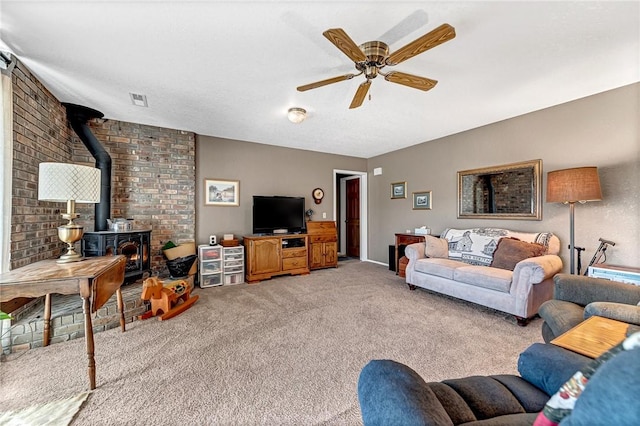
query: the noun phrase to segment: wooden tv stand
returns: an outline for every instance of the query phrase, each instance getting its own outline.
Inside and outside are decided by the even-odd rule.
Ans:
[[[246,265],[246,283],[254,283],[280,275],[292,275],[309,274],[308,255],[308,234],[283,234],[281,235],[248,235],[243,237],[243,243],[245,247]]]

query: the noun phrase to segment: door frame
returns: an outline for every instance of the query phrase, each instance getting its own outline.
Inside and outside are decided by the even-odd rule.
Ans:
[[[336,189],[338,184],[344,185],[344,180],[356,177],[360,178],[360,260],[364,261],[368,260],[368,242],[366,229],[368,229],[367,194],[367,172],[347,170],[337,169],[333,169],[333,216],[336,221],[344,221],[344,212],[338,212],[337,209],[338,202]],[[340,206],[346,206],[346,195],[344,190],[339,191],[341,195]],[[338,175],[352,175],[341,179],[338,183]],[[342,225],[340,228],[345,229]]]

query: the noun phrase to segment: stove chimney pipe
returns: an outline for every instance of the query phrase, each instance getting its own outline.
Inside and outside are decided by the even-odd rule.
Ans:
[[[90,119],[101,118],[104,116],[102,112],[86,107],[68,103],[61,104],[66,108],[68,121],[75,132],[87,148],[96,161],[95,166],[101,170],[101,188],[100,203],[95,205],[95,222],[94,227],[95,231],[105,231],[109,230],[107,219],[110,217],[111,205],[111,173],[112,161],[110,156],[91,131],[87,123]]]

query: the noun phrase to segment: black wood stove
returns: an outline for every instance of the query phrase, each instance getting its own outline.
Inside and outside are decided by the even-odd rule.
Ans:
[[[128,259],[125,268],[125,282],[130,282],[142,277],[146,273],[150,273],[150,238],[151,230],[133,230],[131,231],[107,231],[85,232],[83,236],[81,246],[83,256],[87,257],[98,256],[123,255]]]

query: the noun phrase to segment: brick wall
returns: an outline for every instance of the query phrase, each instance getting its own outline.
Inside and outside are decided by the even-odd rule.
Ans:
[[[169,240],[176,243],[195,240],[195,134],[188,132],[124,122],[107,120],[103,123],[91,122],[90,127],[92,132],[103,145],[112,158],[112,178],[111,217],[133,218],[138,226],[152,229],[151,253],[152,270],[163,274],[166,265],[160,248]],[[74,133],[73,162],[94,164],[93,158]],[[93,222],[94,207],[84,205],[83,210],[77,209],[85,216],[90,216]],[[93,229],[92,221],[87,229]]]
[[[166,241],[182,242],[195,240],[195,135],[189,132],[108,120],[102,123],[90,122],[90,128],[112,158],[112,217],[134,218],[138,225],[152,228],[152,269],[162,274],[165,267],[161,249]],[[37,201],[38,164],[44,161],[69,162],[94,166],[95,160],[67,123],[65,108],[19,61],[12,76],[14,95],[14,152],[11,245],[11,269],[40,260],[59,256],[64,245],[58,241],[57,227],[65,223],[59,214],[67,207],[63,204]],[[81,216],[77,223],[84,225],[86,230],[93,230],[94,206],[78,204],[76,209]]]
[[[64,245],[57,237],[57,227],[65,221],[60,216],[60,210],[67,207],[60,203],[38,202],[37,195],[38,163],[45,161],[69,162],[72,156],[70,130],[66,123],[66,111],[60,103],[19,61],[12,74],[14,119],[13,128],[14,139],[13,150],[12,214],[11,225],[11,265],[12,269],[40,260],[59,256]]]

